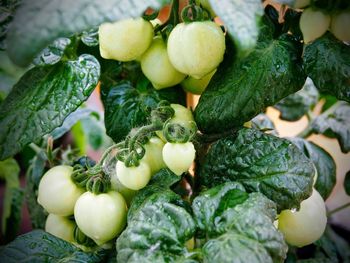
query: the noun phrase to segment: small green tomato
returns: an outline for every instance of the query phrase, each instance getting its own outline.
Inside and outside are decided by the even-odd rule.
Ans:
[[[124,162],[120,161],[117,161],[116,166],[116,171],[118,179],[124,186],[130,189],[135,190],[139,190],[143,188],[147,185],[151,178],[151,170],[149,166],[145,161],[146,160],[142,159],[137,167],[129,167],[125,166]]]
[[[125,200],[120,193],[113,191],[108,191],[110,192],[96,195],[90,192],[85,193],[77,200],[74,211],[76,223],[81,231],[87,236],[94,240],[99,246],[106,243],[117,236],[124,228],[126,224],[127,208]]]
[[[302,32],[304,40],[304,43],[308,43],[322,36],[328,29],[331,21],[331,17],[327,14],[322,11],[313,9],[314,8],[308,8],[303,11],[303,12],[300,19],[300,28]]]
[[[225,36],[219,25],[210,21],[203,22],[179,23],[170,33],[168,40],[168,53],[170,61],[177,70],[187,75],[189,75],[199,79],[216,69],[223,59],[225,48]]]
[[[131,61],[136,59],[142,55],[146,51],[150,45],[154,36],[153,27],[151,23],[141,18],[135,19],[128,19],[122,20],[112,23],[105,23],[99,26],[99,32],[100,52],[102,57],[108,59],[112,59],[120,61]]]
[[[149,49],[142,55],[141,60],[141,67],[142,71],[147,78],[151,81],[155,89],[161,89],[173,86],[180,83],[186,76],[180,72],[176,70],[169,60],[166,44],[164,42],[161,37],[155,37]]]
[[[326,210],[324,200],[314,188],[312,195],[307,199],[301,202],[299,211],[283,210],[280,214],[278,220],[278,228],[284,235],[286,242],[294,246],[301,247],[308,245],[314,242],[320,238],[324,232],[327,222]]]
[[[332,16],[330,30],[336,38],[337,38],[342,41],[346,41],[349,42],[350,40],[350,11],[344,11]]]
[[[144,145],[145,151],[145,155],[143,159],[145,160],[145,161],[149,166],[151,170],[151,174],[153,175],[159,171],[161,169],[166,167],[166,165],[163,160],[162,154],[163,146],[164,148],[164,143],[158,136],[154,136],[150,138],[150,140]]]
[[[176,174],[176,175],[180,175],[188,170],[191,166],[195,158],[195,150],[194,146],[192,142],[182,143],[171,143],[167,142],[163,148],[163,157],[164,161],[170,170]]]
[[[47,212],[58,215],[64,216],[68,216],[73,214],[75,203],[80,196],[84,193],[84,190],[80,188],[72,181],[71,176],[73,170],[72,166],[60,165],[52,168],[45,173],[42,178],[39,184],[38,193],[38,202]]]
[[[200,95],[202,94],[208,85],[211,79],[215,73],[216,72],[216,68],[214,71],[206,75],[200,79],[197,79],[190,76],[185,79],[181,82],[181,85],[186,92],[189,92],[193,94]]]
[[[64,217],[52,214],[49,214],[46,220],[45,227],[45,231],[53,235],[66,241],[71,243],[75,243],[74,234],[74,230],[76,225],[74,221],[69,219],[68,217]]]

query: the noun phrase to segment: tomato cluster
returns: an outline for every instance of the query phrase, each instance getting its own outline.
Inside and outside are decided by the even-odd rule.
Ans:
[[[38,197],[38,203],[42,205],[49,214],[46,221],[45,230],[50,233],[56,236],[83,248],[85,247],[78,243],[74,235],[77,227],[88,237],[92,239],[97,245],[102,245],[117,236],[124,228],[126,221],[127,205],[122,195],[115,191],[109,191],[105,193],[97,194],[92,193],[76,185],[72,178],[73,167],[64,165],[60,165],[52,168],[44,174],[39,184]]]
[[[350,41],[350,32],[349,28],[350,22],[350,10],[336,10],[330,13],[326,10],[321,9],[313,6],[309,6],[311,2],[310,0],[301,0],[296,2],[295,7],[300,8],[306,7],[301,16],[300,21],[300,28],[303,34],[304,42],[308,43],[320,37],[325,34],[328,30],[337,38],[342,41]]]
[[[102,24],[99,29],[100,47],[100,53],[103,58],[124,61],[136,60],[140,61],[142,71],[152,84],[155,89],[161,89],[181,84],[186,91],[196,94],[201,94],[208,84],[216,69],[223,59],[225,48],[225,36],[220,26],[210,20],[206,21],[195,21],[188,23],[183,22],[176,25],[171,31],[166,41],[164,36],[160,34],[154,34],[152,24],[157,28],[162,23],[154,20],[152,23],[141,18],[139,19],[130,19],[109,23]]]
[[[104,245],[119,235],[126,225],[127,208],[136,192],[146,186],[153,175],[163,168],[167,167],[176,174],[180,175],[189,169],[195,158],[195,151],[193,143],[188,139],[184,141],[167,141],[167,135],[164,136],[161,130],[151,136],[149,140],[143,145],[144,154],[137,165],[129,166],[121,160],[116,161],[115,172],[108,175],[108,182],[107,187],[97,188],[99,192],[94,192],[96,182],[93,180],[99,179],[99,173],[104,173],[101,168],[97,173],[90,173],[86,171],[78,173],[78,178],[86,177],[86,182],[82,187],[73,175],[77,172],[75,167],[64,165],[55,166],[45,173],[40,181],[38,195],[38,203],[49,213],[46,223],[45,230],[50,233],[82,248],[86,249],[85,243],[80,243],[81,235],[85,235],[87,239],[93,240],[93,245]],[[167,125],[179,125],[185,129],[190,128],[193,122],[192,112],[180,104],[169,104],[174,114],[167,121]]]

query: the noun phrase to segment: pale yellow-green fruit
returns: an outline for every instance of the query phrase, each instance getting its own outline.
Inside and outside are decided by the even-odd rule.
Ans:
[[[120,61],[131,61],[136,59],[142,55],[148,48],[152,42],[154,34],[153,27],[151,23],[141,18],[133,19],[130,18],[112,23],[105,23],[100,25],[99,29],[99,33],[100,53],[103,58],[108,59],[112,59]]]
[[[118,179],[124,186],[132,190],[139,190],[143,188],[147,185],[151,178],[151,170],[149,166],[145,161],[146,160],[142,159],[139,164],[138,166],[127,167],[124,162],[120,161],[117,161],[116,166],[116,171]]]
[[[342,41],[345,41],[350,42],[350,11],[345,11],[340,13],[339,13],[332,16],[331,21],[330,31],[332,32],[335,37]]]
[[[168,53],[170,61],[177,70],[185,74],[193,77],[199,79],[213,71],[222,62],[225,50],[225,37],[219,25],[209,21],[203,22],[194,22],[186,24],[182,23],[178,24],[171,32],[168,39]]]
[[[173,86],[180,83],[185,77],[185,75],[175,69],[173,65],[170,62],[167,51],[167,47],[162,38],[160,37],[155,37],[149,49],[142,55],[141,60],[141,67],[142,71],[147,78],[151,81],[155,89],[161,89]]]
[[[317,191],[313,189],[312,195],[307,199],[301,202],[299,211],[283,210],[280,214],[278,220],[278,228],[283,234],[287,243],[294,246],[301,247],[308,245],[318,240],[322,235],[326,227],[327,222],[326,209],[325,204],[323,199]]]
[[[68,216],[73,214],[75,204],[78,198],[84,193],[84,189],[80,188],[72,181],[71,176],[73,171],[73,167],[64,165],[60,165],[52,168],[45,173],[40,181],[38,191],[38,197],[37,201],[47,212],[58,215],[64,216]]]
[[[308,43],[320,37],[324,34],[325,34],[328,29],[330,25],[331,19],[330,15],[327,14],[322,11],[313,9],[314,8],[308,8],[303,11],[303,12],[300,19],[300,28],[302,32],[304,40],[304,43]]]
[[[180,143],[171,143],[167,142],[163,148],[163,159],[169,169],[174,173],[179,176],[190,168],[195,158],[195,154],[196,152],[194,146],[192,142]]]
[[[108,191],[110,192],[96,195],[90,192],[84,193],[78,200],[75,205],[74,214],[76,223],[81,231],[87,236],[94,240],[96,244],[101,245],[116,237],[124,228],[126,224],[127,208],[126,202],[120,193],[113,191]]]
[[[159,137],[155,136],[154,136],[150,138],[150,140],[144,145],[145,153],[145,154],[143,158],[145,161],[149,166],[151,170],[151,174],[153,175],[159,171],[161,169],[166,167],[166,165],[163,160],[162,154],[162,150],[164,146],[165,143]]]
[[[117,175],[116,170],[115,172],[111,174],[111,189],[120,193],[124,198],[128,206],[130,205],[132,200],[136,194],[137,192],[138,191],[134,190],[128,188],[121,183],[118,178]]]
[[[49,214],[46,220],[45,227],[45,231],[51,234],[68,242],[74,243],[75,242],[74,235],[74,231],[76,224],[71,220],[67,217],[60,216],[52,214]]]
[[[304,8],[310,5],[311,0],[296,0],[293,7],[296,8]]]
[[[189,92],[193,94],[200,95],[202,94],[208,85],[211,79],[215,73],[216,72],[216,68],[214,71],[206,75],[200,79],[192,78],[194,77],[189,76],[186,78],[181,82],[181,85],[186,92]]]

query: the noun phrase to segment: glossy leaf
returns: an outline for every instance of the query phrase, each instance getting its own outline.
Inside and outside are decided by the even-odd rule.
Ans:
[[[159,91],[155,90],[148,80],[144,81],[140,72],[139,78],[136,83],[132,83],[129,81],[121,81],[111,86],[109,83],[102,82],[102,98],[105,110],[105,123],[107,134],[116,142],[122,141],[132,128],[139,127],[148,124],[148,120],[151,110],[154,109],[161,100],[167,100],[172,103],[184,104],[184,94],[180,89],[174,88],[169,88]]]
[[[318,91],[310,78],[307,78],[303,88],[299,91],[295,93],[288,96],[275,105],[275,109],[276,108],[281,112],[280,117],[282,120],[291,121],[296,121],[303,117],[310,110],[315,106],[318,101],[319,95]]]
[[[0,159],[4,159],[17,153],[26,145],[39,139],[44,135],[49,133],[57,127],[61,126],[64,120],[69,114],[77,109],[89,96],[97,84],[100,72],[100,67],[98,61],[90,55],[82,55],[76,61],[61,62],[51,66],[33,68],[24,75],[14,87],[0,107]]]
[[[217,72],[213,77],[207,88],[202,95],[195,110],[195,120],[200,130],[205,133],[221,133],[230,129],[241,126],[244,122],[248,121],[258,114],[264,111],[267,106],[274,105],[283,98],[301,89],[304,83],[306,78],[303,73],[300,61],[301,46],[292,36],[284,34],[276,39],[272,39],[273,31],[271,24],[262,30],[256,49],[249,56],[242,60],[238,60],[231,56],[227,55],[224,61],[219,67]]]
[[[149,200],[155,200],[181,205],[184,203],[179,196],[169,189],[172,185],[179,181],[181,178],[172,172],[168,169],[162,169],[154,175],[152,179],[147,186],[139,191],[135,197],[134,197],[128,212],[128,223]]]
[[[315,133],[320,133],[326,135],[326,136],[331,135],[336,137],[340,145],[342,152],[346,153],[350,151],[350,124],[349,120],[350,112],[350,104],[345,102],[339,102],[334,105],[322,114],[315,118],[312,124],[312,128]]]
[[[283,262],[286,256],[287,247],[282,234],[275,227],[273,223],[277,215],[276,206],[273,202],[260,193],[254,193],[248,194],[242,190],[242,185],[235,183],[226,183],[204,192],[194,199],[193,204],[193,209],[197,224],[200,229],[207,233],[206,236],[209,240],[203,247],[204,262]]]
[[[230,136],[219,140],[212,145],[199,170],[200,181],[206,186],[211,187],[227,181],[238,182],[242,184],[248,192],[261,192],[276,203],[278,210],[295,208],[299,207],[301,201],[309,197],[311,195],[314,173],[314,169],[310,160],[295,146],[287,140],[263,133],[254,129],[243,129],[238,132],[237,137]]]
[[[83,32],[81,37],[81,41],[86,45],[90,47],[97,46],[99,45],[98,28],[94,28]]]
[[[350,46],[336,39],[331,33],[328,33],[305,47],[305,51],[303,56],[305,69],[308,75],[313,81],[316,87],[323,93],[336,96],[340,100],[350,102],[350,84],[349,80],[350,76]]]
[[[193,236],[195,231],[195,224],[191,215],[183,207],[167,202],[166,198],[162,197],[162,193],[158,193],[145,201],[143,205],[128,222],[128,226],[117,240],[117,262],[187,262],[186,258],[187,250],[184,243]],[[188,262],[192,262],[190,259]]]
[[[35,230],[18,237],[12,242],[5,246],[0,252],[0,258],[5,262],[11,263],[20,262],[74,262],[72,263],[85,262],[90,263],[99,262],[105,257],[104,252],[86,253],[83,252],[74,245],[67,242],[41,230]]]
[[[289,138],[314,164],[317,170],[317,178],[315,186],[316,189],[320,194],[325,201],[329,197],[335,185],[336,181],[336,164],[332,157],[329,153],[319,146],[313,143],[308,141],[301,138]]]
[[[251,128],[258,129],[258,130],[268,132],[268,133],[273,135],[277,135],[278,133],[275,126],[273,122],[269,117],[269,116],[263,113],[261,113],[255,117],[251,120]]]
[[[71,44],[71,40],[68,38],[58,38],[51,44],[43,50],[34,58],[33,63],[34,65],[38,66],[53,65],[60,61],[64,54],[66,48]]]
[[[61,137],[66,133],[80,120],[88,116],[92,113],[92,110],[87,108],[83,108],[75,111],[69,115],[68,116],[64,121],[62,125],[53,130],[50,135],[52,136],[54,140],[55,140]]]
[[[8,52],[12,60],[17,64],[23,66],[27,66],[37,54],[56,39],[60,37],[67,37],[78,32],[91,29],[106,21],[114,21],[127,18],[140,16],[145,9],[150,6],[158,8],[163,1],[159,0],[144,1],[140,0],[105,0],[96,2],[87,0],[77,0],[73,1],[67,0],[24,0],[17,12],[7,34],[7,40]]]
[[[228,0],[220,1],[210,0],[211,7],[224,23],[228,30],[228,33],[234,41],[238,51],[239,56],[243,57],[249,54],[255,47],[258,39],[260,20],[264,13],[263,10],[263,6],[260,0],[250,0],[242,1]]]

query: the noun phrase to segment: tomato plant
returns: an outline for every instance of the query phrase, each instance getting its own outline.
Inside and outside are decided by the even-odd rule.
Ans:
[[[0,261],[71,262],[290,262],[347,262],[350,250],[348,233],[335,215],[350,207],[350,202],[340,203],[333,207],[334,196],[341,192],[342,162],[328,147],[314,143],[315,133],[332,139],[343,153],[350,152],[350,53],[348,24],[350,4],[347,0],[204,1],[200,0],[149,0],[72,1],[35,0],[31,1],[5,1],[0,8],[4,13],[0,22],[0,179],[6,183],[2,212]],[[304,121],[305,125],[291,138],[281,132],[279,119],[290,122]],[[344,179],[344,193],[350,193],[349,172]],[[28,209],[30,219],[21,216],[24,203]],[[31,230],[20,229],[30,220]],[[278,111],[278,118],[270,113]]]

